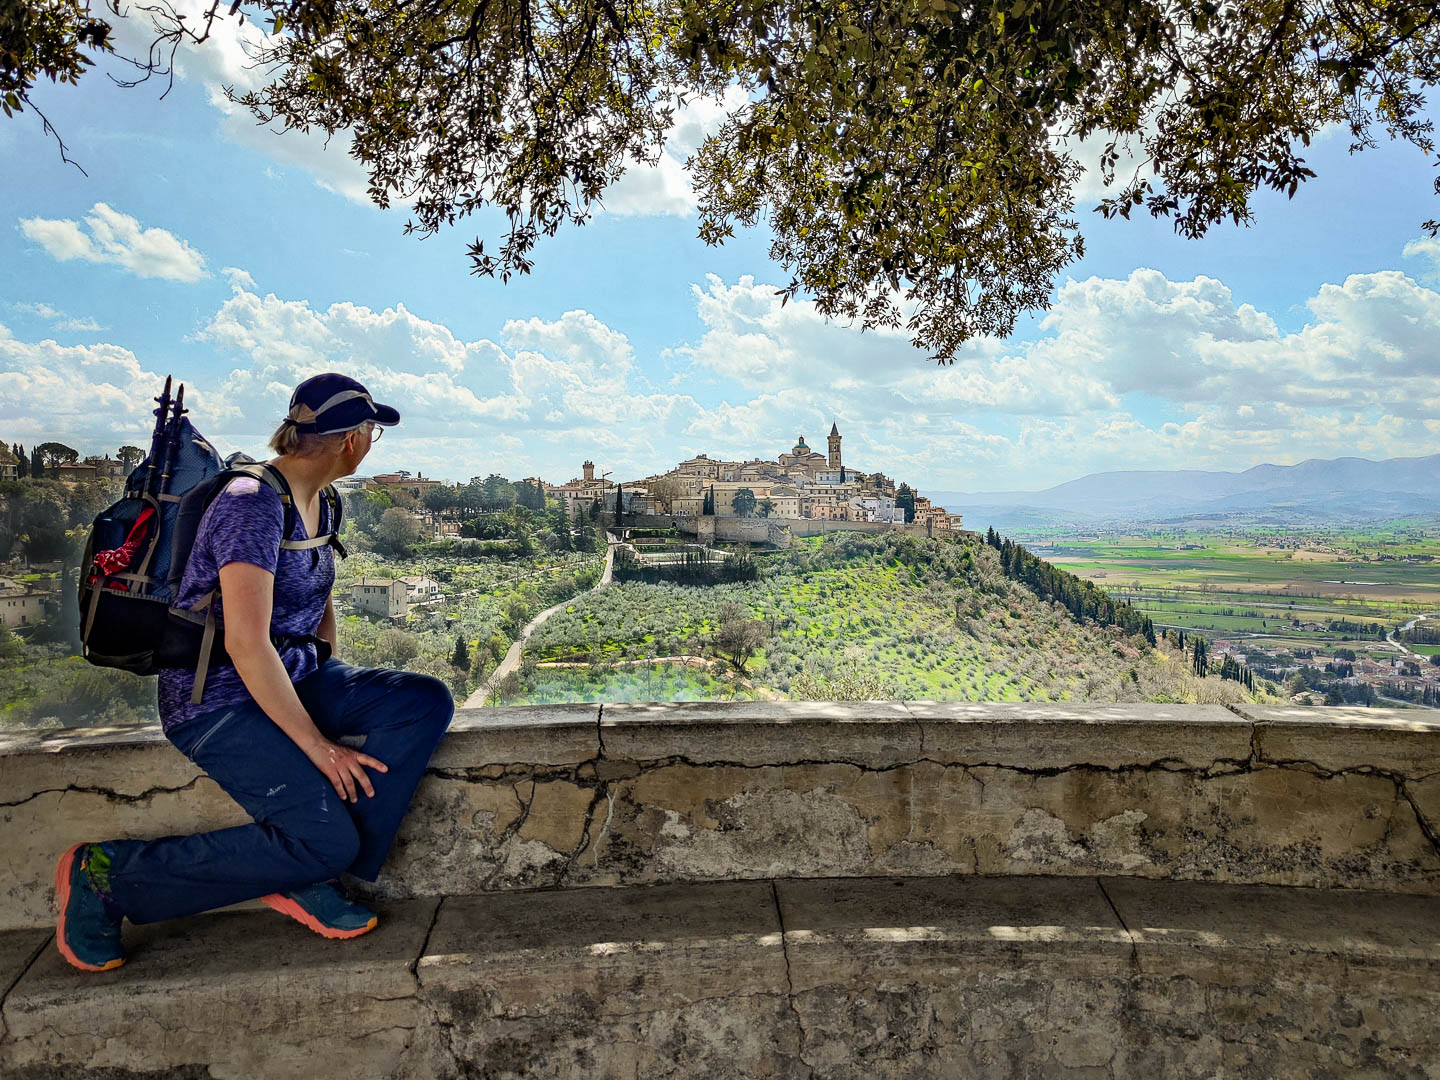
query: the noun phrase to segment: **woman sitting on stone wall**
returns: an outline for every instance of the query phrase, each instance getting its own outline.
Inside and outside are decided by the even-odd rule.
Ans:
[[[190,836],[80,843],[57,863],[58,948],[70,964],[88,971],[110,970],[124,963],[121,922],[152,923],[256,898],[328,938],[353,938],[375,927],[377,915],[341,892],[333,880],[343,873],[375,880],[434,748],[449,725],[454,706],[445,684],[427,675],[350,666],[337,659],[333,551],[319,539],[336,528],[325,487],[356,470],[384,426],[399,423],[396,409],[375,403],[362,385],[340,374],[325,374],[306,380],[292,394],[290,412],[271,439],[272,464],[289,484],[294,534],[283,536],[287,516],[281,496],[267,484],[246,476],[229,482],[202,518],[175,605],[194,610],[212,591],[229,661],[201,676],[198,695],[194,670],[166,669],[159,677],[159,709],[166,736],[255,819],[248,825]],[[276,646],[271,636],[315,635],[316,643]]]

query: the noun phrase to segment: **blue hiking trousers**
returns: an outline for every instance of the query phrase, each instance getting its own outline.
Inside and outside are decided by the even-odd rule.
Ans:
[[[377,876],[429,760],[452,718],[455,704],[441,680],[415,673],[355,667],[331,658],[295,686],[300,700],[325,738],[359,749],[389,766],[386,774],[367,769],[375,794],[352,803],[340,799],[330,781],[254,701],[202,714],[169,731],[168,738],[251,815],[255,823],[206,833],[144,841],[112,840],[111,897],[132,923],[145,923],[175,918],[334,878],[344,871],[372,882]]]

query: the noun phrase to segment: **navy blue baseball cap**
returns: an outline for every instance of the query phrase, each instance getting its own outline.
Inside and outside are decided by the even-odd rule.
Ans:
[[[400,419],[398,411],[393,407],[376,403],[363,385],[352,378],[336,373],[325,373],[306,380],[296,387],[290,400],[290,408],[286,419],[299,431],[309,434],[330,434],[350,431],[367,422],[385,426],[397,425]]]

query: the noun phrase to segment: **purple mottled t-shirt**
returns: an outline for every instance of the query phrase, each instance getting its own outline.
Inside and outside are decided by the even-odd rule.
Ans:
[[[256,565],[275,575],[271,632],[286,634],[316,634],[334,583],[334,551],[328,546],[305,550],[279,550],[285,519],[280,497],[268,485],[247,476],[231,481],[202,517],[175,605],[189,610],[218,584],[220,567],[235,561]],[[164,669],[159,673],[158,710],[165,731],[210,711],[253,700],[232,664],[226,664],[209,670],[200,704],[191,704],[195,672],[190,669]],[[292,682],[300,681],[318,668],[314,645],[286,648],[279,654]],[[322,499],[319,526],[321,534],[330,528],[328,500]],[[305,525],[296,514],[292,539],[308,539]],[[216,596],[217,618],[223,625],[223,597]]]

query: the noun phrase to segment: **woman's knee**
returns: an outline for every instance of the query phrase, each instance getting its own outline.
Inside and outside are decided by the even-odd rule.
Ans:
[[[442,680],[428,675],[416,674],[407,689],[418,718],[432,726],[434,735],[437,740],[447,729],[454,713],[455,705],[450,690]]]
[[[360,840],[355,824],[343,808],[323,826],[306,829],[304,834],[293,837],[299,849],[296,856],[316,872],[316,881],[335,876],[347,870],[359,856]]]

